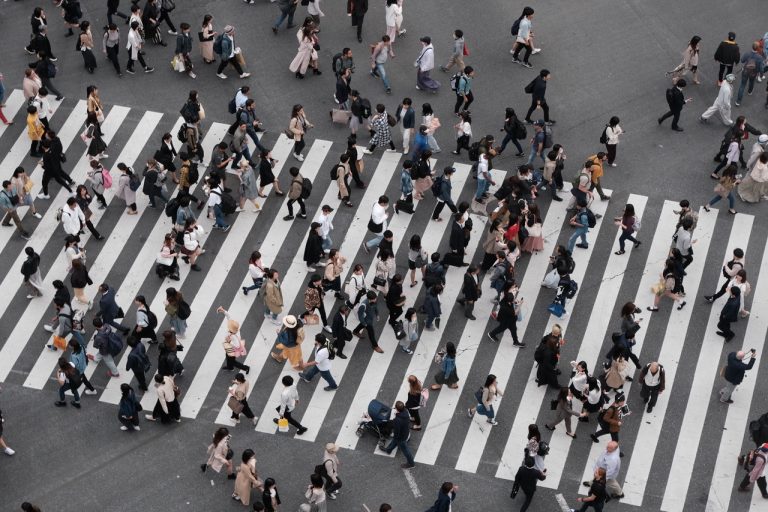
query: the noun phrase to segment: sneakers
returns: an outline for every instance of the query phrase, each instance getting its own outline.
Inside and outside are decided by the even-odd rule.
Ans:
[[[293,156],[296,160],[303,162],[304,160],[304,159],[303,155],[299,153],[300,154],[294,153]]]
[[[401,351],[409,355],[412,355],[414,351],[406,347],[402,347],[401,345]]]
[[[528,62],[521,62],[521,65],[526,68],[532,68],[533,66]]]
[[[88,389],[87,389],[83,392],[87,395],[96,395],[99,393],[94,389],[92,390]]]
[[[151,73],[155,70],[154,69],[153,67],[148,67],[144,69],[145,74],[146,73]]]
[[[221,79],[227,79],[227,76],[222,73],[217,73],[219,74],[215,75]]]
[[[244,73],[240,75],[239,78],[244,79],[249,77],[252,75],[249,73]]]
[[[13,456],[16,452],[12,449],[8,447],[6,447],[4,451],[5,454],[9,456]]]
[[[48,324],[45,324],[43,327],[47,332],[52,333],[54,332],[54,330],[52,326]]]
[[[33,215],[34,217],[38,219],[42,219],[42,215],[39,212],[35,212]]]
[[[487,337],[492,340],[492,341],[497,342],[499,341],[497,337],[493,336],[490,332],[488,334],[487,332]]]
[[[495,426],[496,425],[498,425],[498,422],[494,419],[488,419],[487,422],[488,423]]]
[[[195,73],[191,72],[189,72],[188,75],[190,78],[195,79],[197,75]]]
[[[178,33],[174,30],[170,30],[169,28],[168,33],[168,34],[173,35],[178,35]]]
[[[50,199],[50,195],[46,194],[38,194],[36,197],[39,199]]]

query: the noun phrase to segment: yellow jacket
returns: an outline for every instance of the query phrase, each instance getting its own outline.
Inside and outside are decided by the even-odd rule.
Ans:
[[[37,113],[33,114],[28,114],[27,119],[27,126],[28,134],[29,138],[33,141],[40,141],[45,132],[45,128],[40,121]]]

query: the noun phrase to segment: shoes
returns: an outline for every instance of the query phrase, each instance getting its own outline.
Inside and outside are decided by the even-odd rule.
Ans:
[[[520,64],[523,62],[518,59],[514,57],[512,59],[512,63]],[[513,53],[513,50],[510,50],[510,53]]]
[[[57,407],[64,407],[67,405],[65,401],[55,401],[54,404]]]
[[[683,128],[682,128],[678,126],[679,127],[672,127],[672,130],[679,132],[683,132],[684,131]]]
[[[404,469],[411,469],[415,467],[415,462],[414,464],[404,463],[402,465],[401,463],[401,468]]]
[[[252,75],[249,73],[244,73],[240,75],[239,78],[244,79],[249,77]]]
[[[584,249],[588,249],[588,244],[578,243],[580,244],[576,244],[576,248],[577,247]]]
[[[150,67],[148,67],[144,69],[144,72],[147,73],[152,73],[154,70],[154,68]]]
[[[283,219],[285,221],[290,221],[294,219],[294,216],[292,215],[286,215],[288,216],[284,216]]]
[[[409,349],[410,348],[402,347],[401,345],[401,351],[409,355],[411,355],[413,354],[413,350]]]
[[[521,65],[526,68],[532,68],[533,66],[528,62],[522,62]]]
[[[653,408],[654,407],[649,405],[646,410],[647,413],[651,413],[653,409]]]
[[[498,421],[494,419],[488,419],[487,422],[488,423],[495,426],[496,425],[498,425]]]
[[[556,195],[552,197],[552,200],[559,202],[563,201],[563,198],[559,196]]]
[[[191,270],[196,271],[201,271],[201,267],[200,267],[196,264],[192,264],[190,268]]]
[[[215,75],[221,79],[225,79],[228,77],[222,73],[217,73],[219,74]]]
[[[195,79],[197,75],[195,73],[191,72],[189,72],[188,75],[190,78]]]
[[[297,160],[303,162],[304,160],[304,159],[303,155],[295,153],[294,152],[293,157]]]
[[[732,399],[724,400],[721,399],[720,402],[723,403],[731,404],[734,403]]]
[[[90,389],[86,389],[84,393],[87,395],[97,395],[98,393],[95,389],[91,390]]]
[[[590,437],[594,443],[599,443],[599,441],[598,437],[594,434],[590,434]]]
[[[71,403],[71,405],[76,408],[79,409],[81,408],[81,405],[79,401],[75,401],[73,400],[69,402]]]
[[[50,199],[50,195],[46,194],[38,194],[37,197],[39,199]]]
[[[490,334],[490,333],[491,332],[487,333],[487,337],[493,341],[496,342],[500,341],[499,340],[498,338]]]
[[[296,434],[299,435],[303,435],[308,429],[309,428],[303,427],[299,429],[298,429]]]
[[[735,102],[734,103],[735,106],[739,106],[741,105],[740,102],[737,101]]]
[[[336,356],[342,359],[347,359],[347,356],[344,354],[340,352],[338,352],[337,351]]]
[[[5,454],[9,456],[13,456],[16,452],[13,449],[6,447],[4,451]]]
[[[326,391],[332,391],[338,389],[338,386],[325,386],[324,389]]]
[[[382,353],[384,352],[383,349],[380,348],[382,347],[376,346],[373,350],[378,353]]]
[[[640,246],[642,242],[640,241],[634,243],[634,248],[636,249],[640,247],[638,246]]]
[[[516,348],[521,348],[521,349],[525,347],[526,345],[525,343],[519,342],[513,342],[513,346],[518,347]]]

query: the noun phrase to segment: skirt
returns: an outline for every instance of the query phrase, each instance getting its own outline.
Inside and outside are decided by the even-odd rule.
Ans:
[[[36,289],[42,294],[44,286],[39,268],[34,274],[29,277],[28,283]]]
[[[525,240],[522,245],[522,252],[526,252],[530,253],[542,251],[544,248],[544,241],[543,237],[528,236]]]
[[[201,55],[205,60],[210,61],[216,60],[213,51],[213,41],[206,41],[200,43],[200,51]]]
[[[451,385],[456,384],[459,380],[457,373],[455,367],[449,375],[447,379],[442,371],[435,375],[435,383],[442,385]]]
[[[91,70],[95,69],[97,67],[97,63],[95,57],[91,49],[87,49],[81,52],[84,62],[86,69]]]
[[[274,183],[275,179],[275,176],[272,170],[271,166],[267,169],[261,166],[259,168],[259,175],[260,187],[265,187]]]
[[[768,194],[768,183],[764,182],[758,182],[752,179],[750,175],[748,175],[738,186],[737,192],[739,196],[744,202],[753,203],[759,202],[763,196]]]
[[[88,155],[93,157],[98,155],[106,150],[107,146],[101,137],[95,135],[92,139],[87,151]]]
[[[425,178],[420,178],[414,181],[413,184],[414,192],[421,194],[431,189],[433,182],[432,177],[427,177]]]
[[[281,354],[283,358],[288,359],[292,366],[296,367],[300,366],[303,362],[303,357],[301,347],[300,345],[296,345],[298,346],[287,348],[283,348]]]

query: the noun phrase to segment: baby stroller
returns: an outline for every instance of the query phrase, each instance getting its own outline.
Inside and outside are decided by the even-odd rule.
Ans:
[[[391,408],[382,402],[375,399],[369,403],[367,411],[363,416],[356,431],[357,436],[360,437],[367,431],[376,434],[379,439],[379,444],[382,445],[387,441],[391,434],[392,430],[390,418],[391,416]]]

